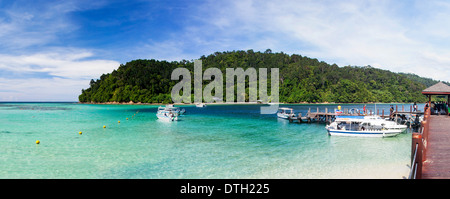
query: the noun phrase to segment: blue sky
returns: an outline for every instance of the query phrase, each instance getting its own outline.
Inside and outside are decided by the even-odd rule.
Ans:
[[[40,0],[0,0],[0,101],[76,101],[82,89],[88,87],[90,79],[95,79],[104,73],[109,73],[120,65],[134,59],[190,60],[219,51],[252,49],[256,51],[263,51],[269,48],[273,51],[300,54],[341,66],[350,65],[364,66],[368,65],[397,72],[409,72],[439,80],[450,81],[450,2],[442,0],[401,1],[397,0],[346,0],[338,1],[324,0],[273,0],[269,1],[255,0],[229,0],[223,1],[201,0],[184,1],[146,0],[123,1],[117,0],[64,0],[60,1]]]

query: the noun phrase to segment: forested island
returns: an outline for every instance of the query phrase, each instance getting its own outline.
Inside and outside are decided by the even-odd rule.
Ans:
[[[270,82],[270,68],[279,68],[279,101],[286,103],[299,103],[304,102],[313,103],[334,102],[338,103],[393,102],[424,102],[428,100],[420,93],[423,89],[438,82],[428,78],[423,78],[413,74],[397,73],[368,66],[349,66],[339,67],[335,64],[329,64],[319,60],[295,54],[289,55],[282,52],[274,53],[269,49],[264,52],[256,52],[252,50],[242,51],[220,52],[201,57],[203,64],[203,71],[211,67],[219,68],[224,75],[226,68],[241,68],[245,69],[252,67],[256,69],[261,68],[267,68]],[[194,69],[194,62],[185,60],[179,61],[161,61],[153,60],[135,60],[121,65],[118,69],[103,75],[98,80],[91,80],[89,88],[83,89],[78,101],[90,103],[124,102],[159,103],[172,103],[171,94],[172,87],[180,81],[171,80],[171,74],[174,69],[181,67],[187,68],[193,75]],[[207,85],[211,81],[203,81],[203,87]],[[268,88],[270,93],[270,84]]]

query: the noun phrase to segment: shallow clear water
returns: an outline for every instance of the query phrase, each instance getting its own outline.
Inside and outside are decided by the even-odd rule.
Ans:
[[[410,156],[411,134],[406,132],[392,138],[361,138],[328,136],[323,124],[291,124],[286,120],[277,119],[276,115],[260,115],[260,105],[210,105],[205,108],[197,108],[193,106],[180,106],[188,112],[180,121],[170,123],[158,121],[155,115],[158,105],[91,105],[71,103],[0,103],[0,178],[175,178],[401,178],[408,175]],[[295,111],[305,115],[310,106],[313,112],[318,106],[322,111],[326,107],[331,111],[337,105],[281,105],[285,107],[293,107]],[[389,104],[377,104],[377,109],[384,109],[388,114]],[[342,108],[358,108],[362,109],[362,105],[346,104]],[[375,109],[371,103],[366,109]],[[35,144],[35,140],[40,140],[40,145]],[[405,109],[409,110],[410,103]]]

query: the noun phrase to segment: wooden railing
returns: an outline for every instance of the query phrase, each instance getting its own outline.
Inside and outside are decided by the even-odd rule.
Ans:
[[[422,169],[423,163],[426,159],[426,153],[427,145],[429,130],[430,117],[431,113],[430,108],[425,108],[424,113],[424,118],[418,131],[419,132],[415,132],[412,134],[411,157],[411,170],[409,175],[409,179],[421,179],[422,177]]]

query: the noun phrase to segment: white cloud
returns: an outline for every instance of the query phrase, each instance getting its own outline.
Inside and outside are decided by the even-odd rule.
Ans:
[[[94,55],[90,52],[84,50],[80,51],[69,50],[68,52],[59,51],[26,55],[4,55],[0,54],[0,69],[18,72],[42,72],[47,73],[52,76],[54,76],[71,79],[83,79],[98,78],[101,74],[110,72],[118,67],[120,63],[110,60],[100,60],[96,59],[92,60],[87,60]]]
[[[9,79],[0,77],[0,88],[9,88],[6,90],[0,90],[0,101],[78,101],[78,96],[81,92],[80,88],[85,88],[89,86],[89,81],[82,81],[75,79],[65,79],[61,78],[41,79],[36,78],[18,79]]]
[[[109,73],[118,68],[120,63],[110,60],[101,60],[97,59],[89,60],[94,54],[85,50],[65,49],[61,49],[58,51],[25,55],[4,55],[0,54],[0,69],[5,73],[17,74],[28,73],[43,73],[48,75],[44,77],[40,77],[40,75],[34,75],[34,77],[25,79],[6,76],[0,78],[0,87],[8,90],[0,90],[0,101],[7,101],[12,99],[22,101],[43,101],[47,100],[54,101],[77,101],[79,93],[81,95],[81,89],[89,87],[89,80],[98,78],[105,73]]]

